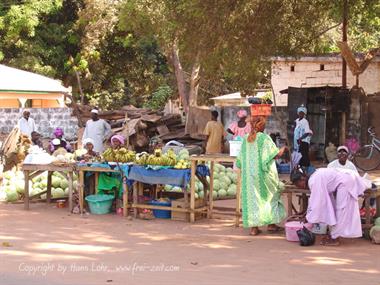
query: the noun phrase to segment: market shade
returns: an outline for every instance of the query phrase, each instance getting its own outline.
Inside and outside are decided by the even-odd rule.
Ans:
[[[0,92],[10,92],[14,91],[21,92],[37,92],[60,93],[71,93],[70,89],[63,86],[59,80],[52,79],[41,75],[10,67],[0,64]]]

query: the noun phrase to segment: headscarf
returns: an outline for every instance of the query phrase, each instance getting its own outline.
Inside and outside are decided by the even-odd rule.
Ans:
[[[248,137],[248,142],[252,143],[254,142],[256,138],[257,132],[263,132],[265,128],[266,122],[266,118],[263,116],[259,116],[255,118],[250,120],[251,126],[251,132]]]
[[[242,109],[237,112],[237,117],[240,119],[248,116],[248,114],[246,110]]]
[[[124,145],[125,141],[124,137],[121,135],[114,135],[113,137],[112,135],[111,141],[111,145],[114,145],[113,140],[116,139],[123,145]]]
[[[91,112],[91,113],[95,113],[98,114],[100,112],[96,109],[92,109]]]
[[[301,106],[297,108],[297,114],[300,114],[298,113],[303,112],[306,116],[307,112],[307,108],[303,105],[301,105]]]
[[[55,146],[57,146],[61,145],[61,140],[57,138],[52,140],[52,144]]]
[[[58,128],[55,129],[53,134],[54,134],[55,137],[61,137],[65,134],[64,133],[63,129],[58,127]]]
[[[82,142],[83,146],[85,146],[89,143],[93,145],[95,144],[94,140],[90,138],[85,138]]]

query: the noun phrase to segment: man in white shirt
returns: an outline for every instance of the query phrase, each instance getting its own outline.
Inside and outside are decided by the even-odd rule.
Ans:
[[[339,146],[337,149],[337,157],[339,158],[329,163],[327,167],[330,168],[334,168],[340,170],[344,172],[353,172],[358,175],[359,175],[358,171],[354,164],[350,161],[348,159],[349,149],[345,146]]]
[[[21,133],[30,137],[32,132],[37,131],[37,126],[36,128],[35,122],[33,118],[30,118],[30,112],[27,110],[26,109],[23,113],[23,117],[19,120],[18,125],[19,128]]]
[[[82,141],[85,139],[89,138],[93,140],[94,142],[94,151],[100,153],[102,153],[104,149],[103,146],[103,141],[112,133],[110,125],[104,120],[99,118],[97,109],[93,109],[91,112],[91,120],[88,120],[84,131]]]

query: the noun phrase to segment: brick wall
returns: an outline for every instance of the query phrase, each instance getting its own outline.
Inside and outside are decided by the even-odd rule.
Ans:
[[[40,132],[44,138],[52,137],[53,131],[56,127],[60,127],[64,130],[66,139],[71,140],[75,138],[78,130],[78,121],[76,117],[71,116],[72,109],[68,108],[30,108],[31,118],[35,119],[39,134]],[[0,108],[0,133],[9,133],[18,122],[18,121],[22,116],[23,109],[19,108]]]

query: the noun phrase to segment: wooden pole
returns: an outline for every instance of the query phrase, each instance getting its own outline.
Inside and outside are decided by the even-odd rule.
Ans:
[[[342,31],[343,35],[342,36],[342,40],[344,43],[347,42],[347,35],[348,15],[348,0],[344,0],[343,7],[343,26]],[[342,112],[341,121],[341,139],[340,137],[341,144],[345,144],[344,143],[346,139],[346,112]],[[344,89],[347,88],[347,64],[344,58],[342,56],[342,86]]]

